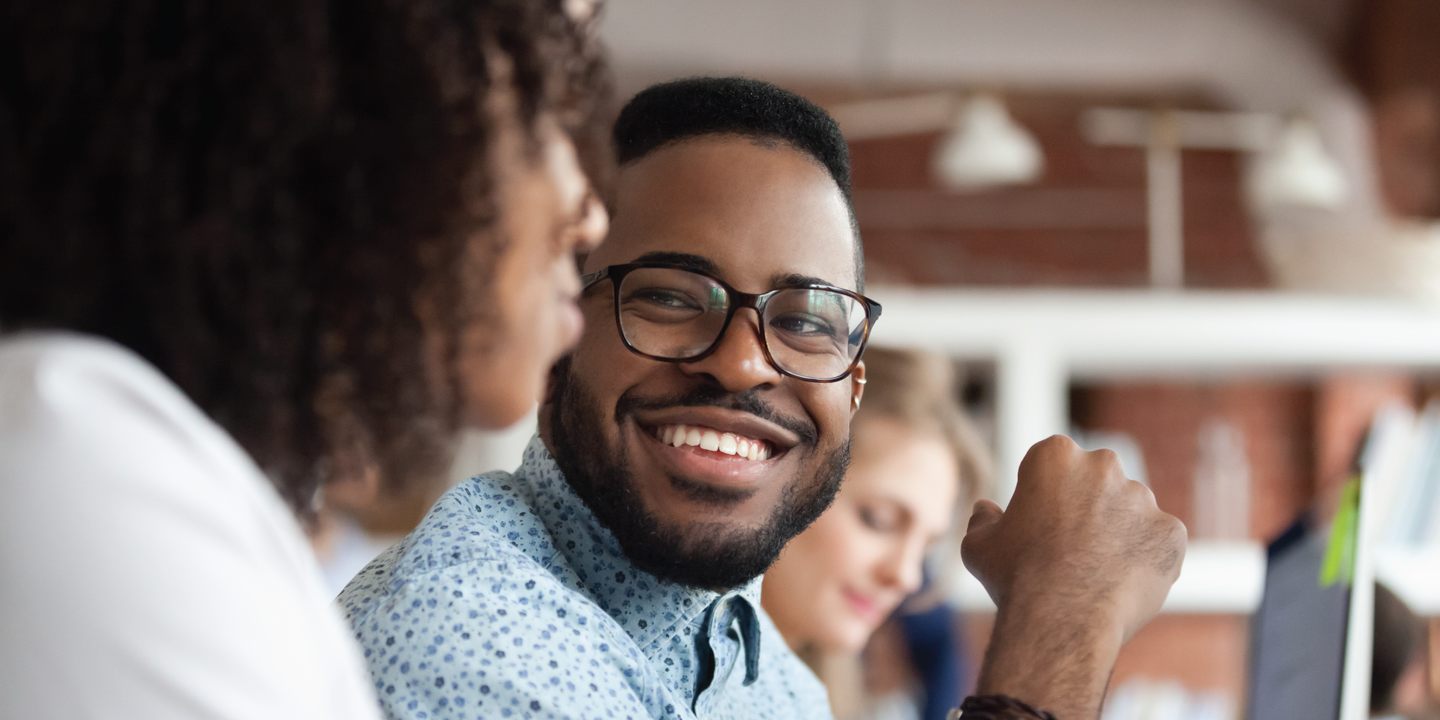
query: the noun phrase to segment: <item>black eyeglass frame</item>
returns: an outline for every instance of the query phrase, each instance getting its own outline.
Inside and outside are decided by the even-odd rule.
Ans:
[[[762,350],[768,363],[783,375],[808,382],[831,383],[839,381],[850,375],[861,360],[872,328],[882,313],[881,304],[852,290],[824,284],[810,284],[781,288],[758,294],[746,293],[738,290],[710,274],[682,264],[659,262],[641,262],[607,266],[595,272],[581,276],[582,294],[605,279],[612,281],[614,316],[617,330],[625,347],[633,353],[652,360],[676,363],[697,362],[713,354],[724,338],[730,324],[738,309],[753,308],[760,320],[758,324]],[[708,348],[696,355],[683,358],[664,357],[646,353],[634,347],[626,335],[621,315],[621,302],[620,291],[623,280],[631,271],[648,268],[680,270],[704,277],[715,283],[727,293],[728,308],[726,317],[716,337]],[[824,290],[838,293],[862,302],[866,310],[865,328],[855,357],[845,371],[831,378],[813,378],[786,370],[772,357],[765,331],[764,309],[773,296],[788,290]]]

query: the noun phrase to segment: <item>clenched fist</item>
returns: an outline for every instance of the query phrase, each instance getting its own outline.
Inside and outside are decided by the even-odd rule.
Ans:
[[[1015,492],[1006,511],[989,501],[977,503],[961,550],[966,567],[983,583],[999,610],[980,680],[979,694],[1007,694],[1054,712],[1059,718],[1095,718],[1119,647],[1155,616],[1178,575],[1185,550],[1186,530],[1178,519],[1159,510],[1149,489],[1124,477],[1117,457],[1110,451],[1085,452],[1069,439],[1058,435],[1034,445],[1021,463]]]

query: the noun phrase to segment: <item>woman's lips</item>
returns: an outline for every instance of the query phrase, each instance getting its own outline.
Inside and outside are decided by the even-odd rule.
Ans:
[[[843,588],[842,593],[848,604],[855,613],[868,622],[878,624],[883,618],[882,610],[877,602],[873,599],[849,588]]]

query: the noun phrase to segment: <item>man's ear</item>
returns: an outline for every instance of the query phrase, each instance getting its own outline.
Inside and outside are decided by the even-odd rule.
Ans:
[[[539,433],[543,439],[550,437],[549,418],[551,417],[553,404],[559,400],[558,395],[564,377],[569,371],[571,356],[567,354],[559,359],[551,368],[547,376],[545,384],[540,400],[540,405],[537,415]]]
[[[540,400],[541,407],[553,404],[556,400],[556,394],[562,377],[568,372],[571,359],[571,355],[567,354],[557,360],[555,364],[550,368]]]

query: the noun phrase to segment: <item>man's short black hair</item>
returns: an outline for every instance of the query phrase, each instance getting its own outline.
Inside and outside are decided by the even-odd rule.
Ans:
[[[709,135],[730,135],[783,142],[808,156],[829,173],[844,197],[853,231],[857,288],[863,291],[864,277],[863,248],[851,198],[850,164],[847,145],[837,123],[826,111],[805,98],[767,82],[741,77],[694,77],[654,85],[634,96],[620,112],[614,130],[617,159],[622,166],[643,158],[658,149],[691,138]]]

